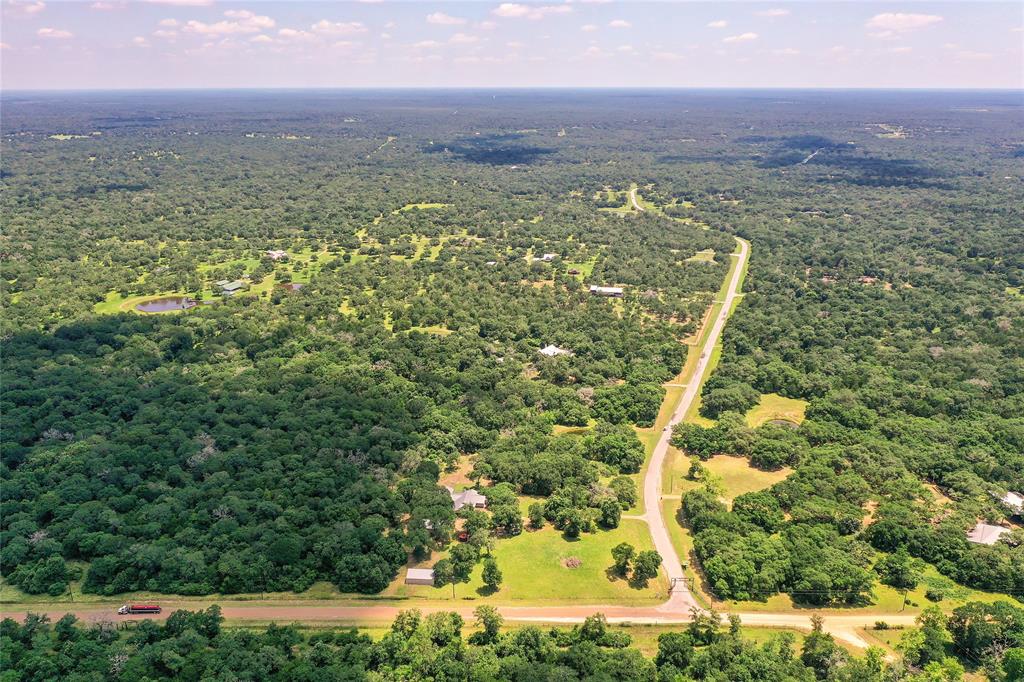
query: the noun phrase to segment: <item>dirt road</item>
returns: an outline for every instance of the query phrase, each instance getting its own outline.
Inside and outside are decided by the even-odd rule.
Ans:
[[[634,187],[629,191],[629,197],[632,205],[637,211],[644,212],[645,210],[638,202],[637,198],[637,194],[638,188]]]

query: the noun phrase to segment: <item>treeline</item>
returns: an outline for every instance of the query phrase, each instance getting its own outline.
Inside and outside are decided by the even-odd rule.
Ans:
[[[384,635],[375,640],[355,630],[331,629],[309,632],[294,626],[271,625],[262,630],[226,629],[218,606],[199,612],[176,611],[163,623],[144,619],[129,630],[120,630],[108,621],[86,625],[70,614],[51,624],[46,617],[29,613],[22,624],[6,617],[0,624],[0,643],[6,679],[29,682],[49,680],[191,680],[234,679],[306,681],[321,680],[600,680],[651,682],[693,680],[724,682],[747,679],[769,682],[829,680],[839,682],[962,681],[965,668],[946,652],[948,647],[981,663],[991,680],[1011,682],[1021,673],[1024,662],[1019,615],[1010,613],[1005,605],[972,604],[959,609],[948,621],[939,614],[927,614],[920,619],[921,627],[904,637],[902,660],[888,663],[882,650],[871,647],[863,658],[852,657],[823,630],[820,618],[799,646],[793,634],[779,634],[760,644],[745,638],[740,621],[733,617],[725,627],[716,614],[697,614],[687,627],[661,634],[653,660],[634,648],[628,632],[610,628],[600,613],[571,628],[504,627],[503,619],[493,607],[477,607],[471,635],[463,635],[467,624],[458,613],[440,612],[424,616],[417,610],[401,611]],[[974,617],[989,614],[988,625],[983,627]]]

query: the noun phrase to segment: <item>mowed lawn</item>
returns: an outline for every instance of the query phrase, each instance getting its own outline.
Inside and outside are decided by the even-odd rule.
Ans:
[[[583,535],[576,541],[566,540],[561,533],[549,525],[538,531],[525,531],[519,536],[497,540],[493,553],[504,576],[500,591],[488,595],[481,578],[482,562],[474,570],[470,582],[456,585],[454,600],[479,600],[483,603],[529,603],[534,605],[583,603],[595,604],[599,603],[643,605],[660,603],[667,598],[668,580],[661,574],[644,589],[632,588],[626,580],[609,578],[608,570],[612,563],[611,548],[622,542],[629,542],[639,551],[653,548],[646,524],[639,520],[623,519],[619,528]],[[422,598],[432,600],[452,600],[452,586],[437,587],[404,585],[404,569],[398,579],[385,592],[386,596]],[[566,568],[564,561],[575,556],[583,562],[578,568]],[[444,556],[436,553],[429,565]]]
[[[725,499],[730,502],[739,495],[765,489],[786,478],[793,471],[785,467],[777,471],[762,471],[751,466],[745,457],[718,455],[702,463],[705,468],[720,478],[725,490]],[[700,486],[700,481],[692,481],[686,478],[690,465],[690,458],[676,448],[671,448],[663,482],[663,489],[666,494],[681,495]]]
[[[808,401],[783,397],[777,394],[761,394],[759,403],[748,411],[745,416],[747,425],[755,428],[773,420],[782,420],[798,424],[803,422]]]

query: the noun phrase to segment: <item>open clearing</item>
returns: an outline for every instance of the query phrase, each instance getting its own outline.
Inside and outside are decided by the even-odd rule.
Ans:
[[[720,479],[725,491],[724,498],[730,502],[740,495],[765,489],[785,479],[793,471],[785,467],[777,471],[762,471],[751,466],[745,457],[718,455],[702,463],[705,468]],[[666,494],[681,495],[700,486],[701,481],[692,481],[686,478],[690,463],[690,458],[676,448],[671,448],[666,468],[663,488]]]
[[[495,594],[487,596],[481,579],[482,562],[474,569],[470,582],[455,586],[455,601],[478,600],[482,603],[505,604],[525,603],[590,604],[610,603],[636,605],[654,605],[664,600],[669,589],[663,572],[644,589],[635,589],[622,579],[609,579],[608,569],[612,563],[611,548],[622,542],[629,542],[639,551],[653,548],[645,523],[624,518],[618,529],[582,534],[578,540],[566,540],[561,532],[548,525],[537,531],[526,530],[518,536],[501,539],[495,544],[494,555],[503,574],[502,588]],[[442,600],[452,600],[452,586],[437,587],[404,585],[404,570],[383,594],[387,596]],[[578,557],[583,563],[577,568],[565,568],[564,561],[570,557]],[[446,553],[436,553],[429,564],[444,557]]]
[[[803,400],[788,398],[773,393],[771,394],[762,394],[758,404],[746,413],[745,418],[748,425],[755,428],[769,421],[779,420],[793,423],[798,425],[803,422],[806,408],[808,403]]]

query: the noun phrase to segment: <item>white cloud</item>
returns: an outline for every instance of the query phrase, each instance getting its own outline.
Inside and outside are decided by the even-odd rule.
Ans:
[[[957,59],[974,61],[991,59],[994,57],[993,53],[967,50],[963,50],[956,53]]]
[[[271,37],[264,34],[260,34],[250,38],[250,42],[257,43],[270,43],[274,42]]]
[[[180,23],[175,19],[171,18],[168,18],[160,20],[159,25],[163,27],[177,27]]]
[[[779,17],[786,16],[790,14],[790,10],[786,9],[778,8],[771,8],[773,9],[763,10],[754,13],[758,16],[767,17]]]
[[[145,2],[153,4],[159,4],[179,6],[205,6],[212,5],[214,0],[142,0]]]
[[[874,16],[865,24],[865,28],[874,29],[887,37],[893,33],[900,33],[919,29],[934,25],[944,20],[942,16],[926,14],[902,13],[882,13]],[[873,37],[883,37],[878,34]]]
[[[467,23],[467,19],[450,15],[443,12],[436,12],[427,15],[426,20],[429,24],[444,25],[463,25]]]
[[[772,54],[779,56],[796,56],[800,54],[800,50],[793,48],[785,48],[772,50]]]
[[[708,23],[706,27],[712,28],[719,29],[727,27],[728,23],[726,20],[716,20]]]
[[[141,47],[149,47],[149,44],[145,37],[141,36],[136,36],[131,41],[134,46]]]
[[[580,30],[586,32],[593,32],[598,30],[598,26],[594,24],[586,24],[582,26],[581,25]]]
[[[635,51],[632,45],[625,44],[617,47],[615,51],[622,53],[631,53]]]
[[[325,19],[316,23],[311,26],[312,31],[319,34],[335,36],[344,35],[351,35],[364,33],[368,30],[365,25],[360,22],[332,22]]]
[[[471,35],[460,32],[453,35],[449,40],[450,43],[455,44],[473,44],[479,42],[480,39],[476,36]]]
[[[622,19],[616,19],[609,22],[608,26],[611,28],[629,28],[633,25],[630,22]]]
[[[542,19],[546,16],[554,14],[567,14],[572,12],[572,8],[569,4],[557,5],[532,5],[506,2],[501,4],[491,12],[496,16],[507,18],[524,18],[534,20]]]
[[[38,37],[50,39],[68,39],[73,37],[73,35],[70,31],[48,27],[45,27],[38,29],[37,34]]]
[[[486,30],[492,30],[496,28],[498,24],[495,22],[490,20],[485,20],[476,25],[481,29]]]
[[[15,49],[9,44],[4,42],[0,42],[0,50],[10,50]]]
[[[899,46],[887,49],[886,51],[893,54],[907,54],[912,52],[912,48],[907,46]]]
[[[513,49],[520,49],[526,46],[524,43],[516,41],[511,41],[506,43],[506,47]]]
[[[159,38],[164,39],[171,40],[177,37],[177,31],[160,29],[153,32],[153,36]]]
[[[5,9],[10,12],[17,15],[33,15],[43,11],[46,7],[45,3],[41,1],[31,2],[12,0],[4,2]]]
[[[652,58],[657,61],[670,62],[677,62],[685,59],[684,55],[668,51],[660,51],[652,54]]]
[[[278,31],[279,37],[285,40],[297,42],[308,42],[315,41],[318,37],[309,31],[287,28],[283,28]]]
[[[109,2],[102,1],[93,2],[90,6],[90,9],[101,11],[106,11],[118,9],[118,8],[124,6]]]
[[[255,14],[247,10],[226,10],[224,15],[233,21],[219,21],[210,24],[196,20],[190,20],[183,26],[186,32],[204,35],[227,35],[247,33],[257,33],[265,29],[273,28],[276,24],[274,20],[267,16]]]
[[[753,32],[747,32],[737,35],[729,36],[723,39],[723,42],[727,43],[746,42],[752,41],[758,39],[758,34]]]
[[[442,46],[442,43],[434,40],[423,40],[413,44],[412,47],[419,49],[434,49]]]

